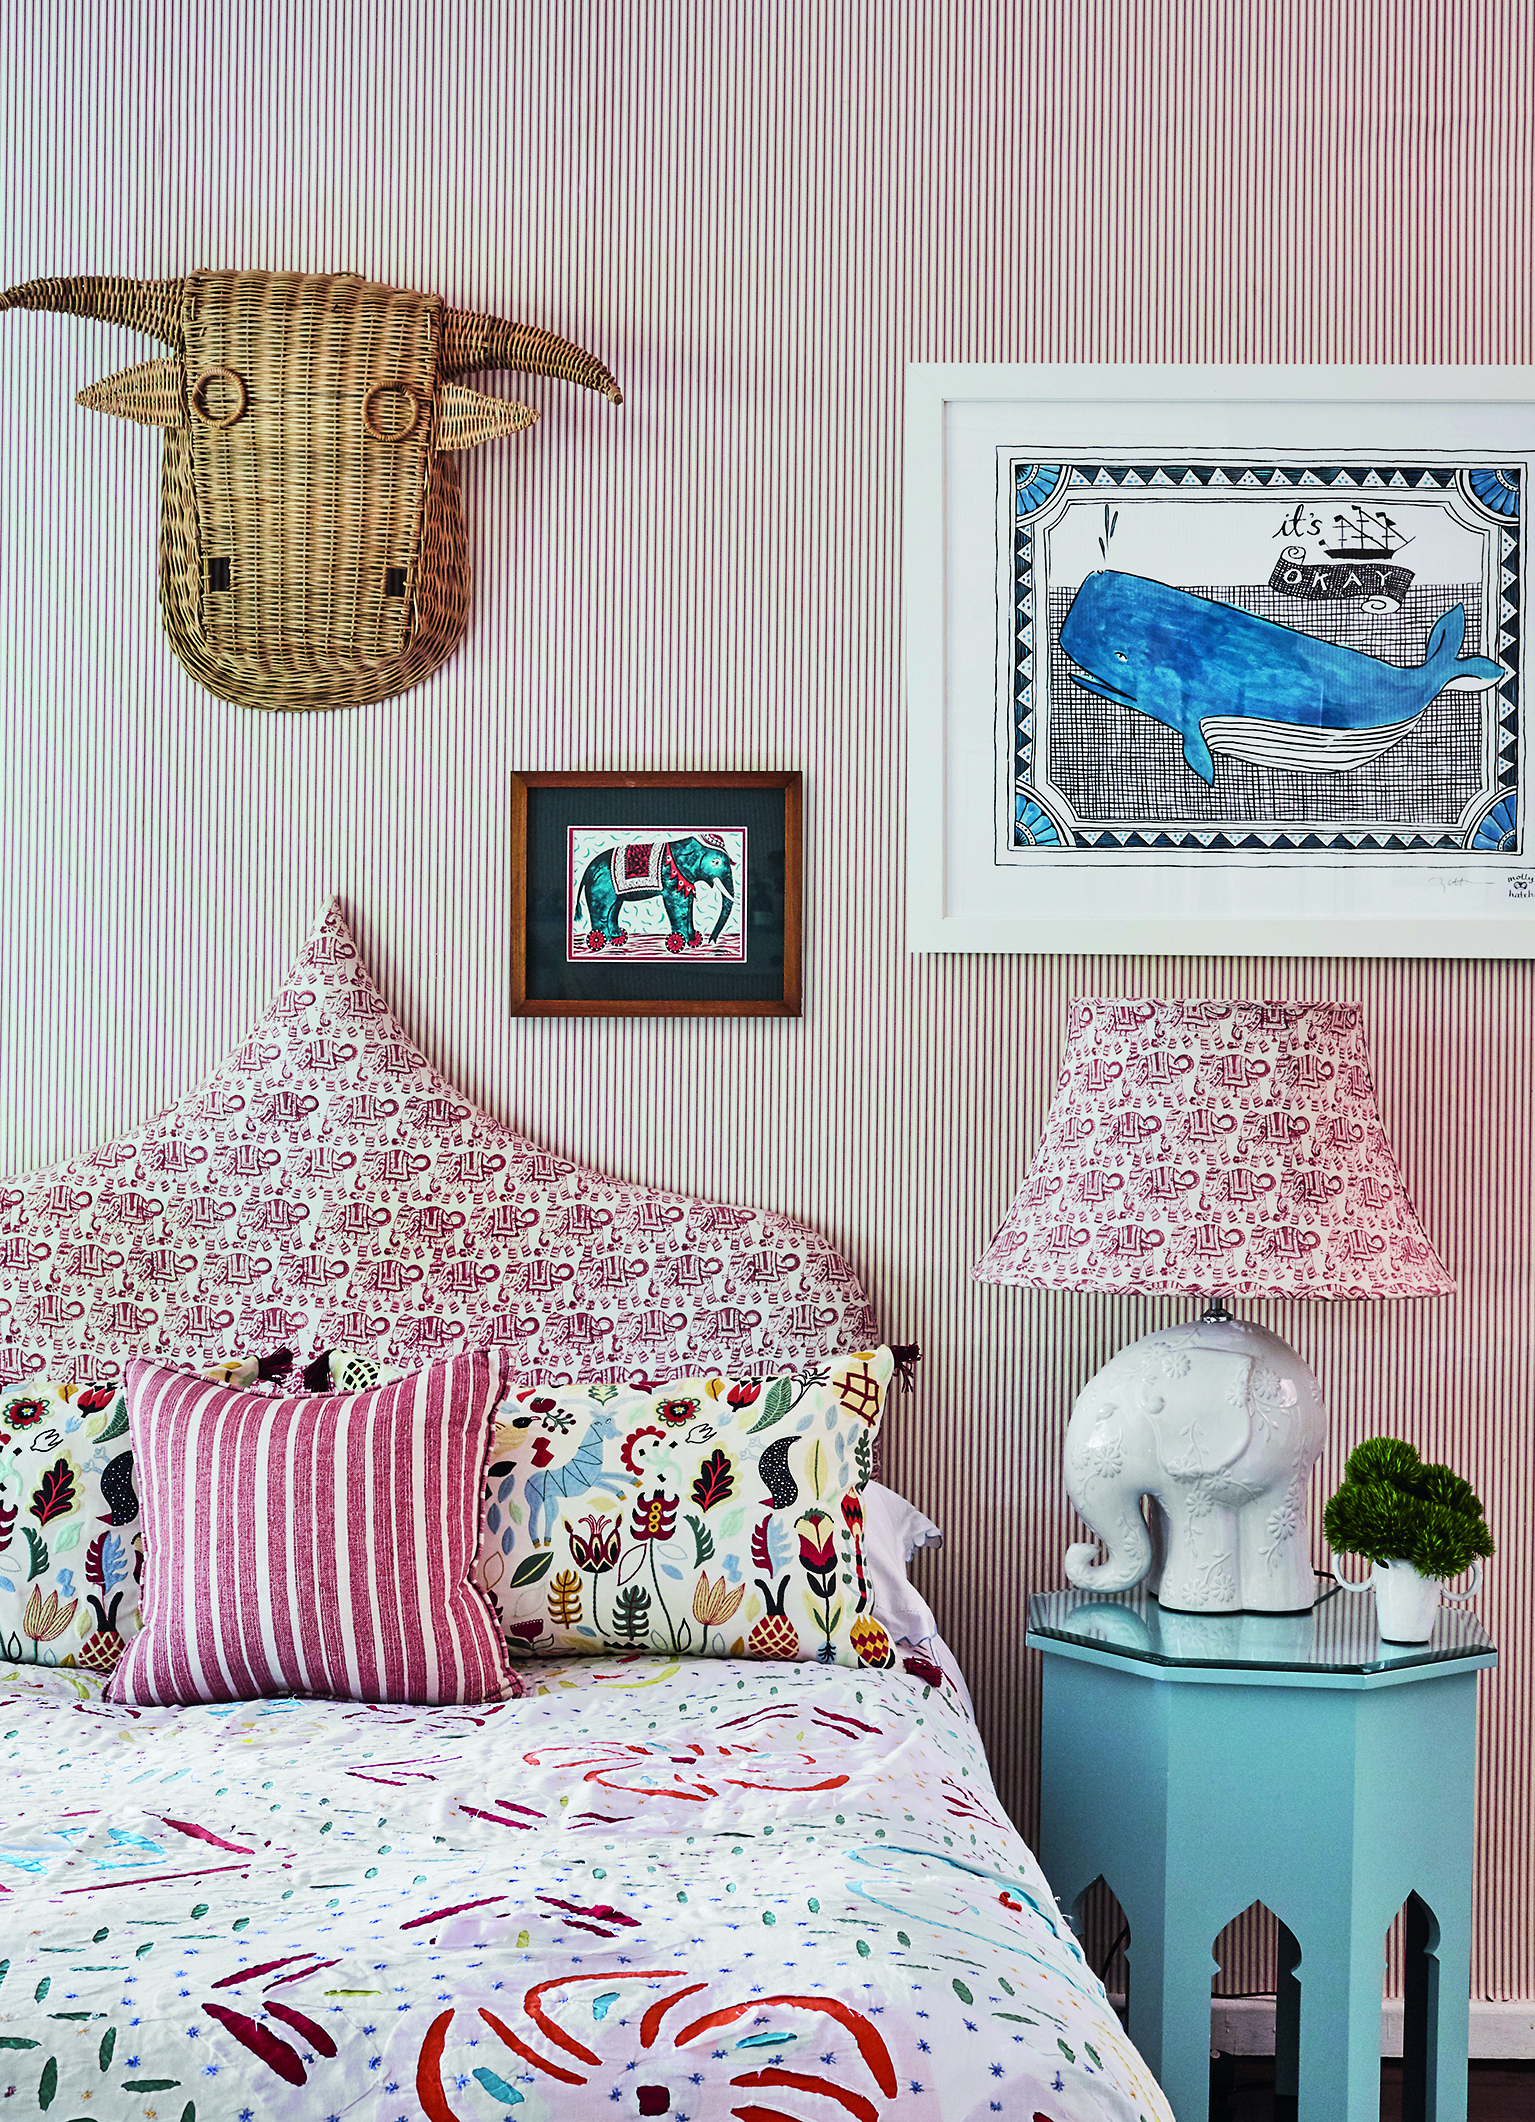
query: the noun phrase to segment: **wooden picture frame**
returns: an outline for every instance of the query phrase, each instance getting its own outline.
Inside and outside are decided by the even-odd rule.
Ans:
[[[802,1008],[802,776],[797,772],[602,773],[514,772],[511,778],[511,1013],[529,1016],[799,1016]]]

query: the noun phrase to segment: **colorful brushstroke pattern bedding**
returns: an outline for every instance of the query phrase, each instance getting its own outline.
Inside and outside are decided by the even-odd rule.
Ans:
[[[0,2114],[85,2122],[269,2122],[346,2116],[378,2122],[540,2122],[540,2118],[658,2115],[684,2122],[893,2122],[1002,2116],[1021,2122],[1170,2122],[1170,2113],[1061,1922],[1037,1864],[1000,1812],[974,1726],[948,1687],[819,1665],[611,1658],[561,1661],[522,1700],[471,1709],[417,1709],[295,1700],[138,1712],[101,1705],[98,1681],[73,1671],[0,1667],[8,1816],[0,1832]]]

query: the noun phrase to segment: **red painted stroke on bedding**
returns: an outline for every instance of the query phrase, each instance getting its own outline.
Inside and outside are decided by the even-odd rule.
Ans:
[[[264,2007],[269,2015],[282,2021],[305,2039],[324,2056],[332,2059],[337,2053],[337,2044],[327,2030],[312,2018],[281,2001],[269,2000]]]
[[[740,1728],[768,1721],[804,1722],[805,1718],[803,1706],[793,1703],[771,1703],[722,1721],[720,1729]],[[810,1719],[844,1736],[853,1731],[876,1737],[885,1737],[884,1728],[859,1719],[844,1711],[832,1710],[821,1704],[815,1704],[810,1713]]]
[[[416,2093],[428,2122],[459,2122],[448,2104],[441,2085],[441,2061],[448,2029],[454,2015],[450,2008],[438,2016],[429,2027],[419,2054],[416,2073]]]
[[[266,1986],[268,1990],[292,1982],[306,1979],[312,1975],[340,1964],[339,1958],[314,1963],[278,1977]]]
[[[215,1989],[222,1989],[242,1984],[300,1960],[307,1960],[310,1956],[307,1952],[279,1957],[219,1978],[211,1986]]]
[[[461,1766],[461,1756],[427,1756],[421,1761],[414,1762],[409,1759],[376,1761],[368,1769],[350,1768],[345,1771],[349,1778],[395,1787],[403,1787],[410,1781],[432,1782],[439,1780],[435,1771],[440,1768]],[[380,1773],[388,1768],[397,1771],[393,1776]]]
[[[812,1720],[845,1734],[853,1730],[868,1736],[885,1737],[884,1728],[861,1720],[847,1712],[832,1710],[818,1703],[812,1711]]]
[[[219,2004],[203,2003],[202,2011],[225,2027],[233,2037],[291,2085],[301,2085],[307,2082],[307,2073],[302,2059],[294,2049],[251,2018]]]
[[[695,1804],[717,1799],[721,1786],[767,1790],[789,1795],[841,1788],[851,1780],[845,1772],[816,1776],[823,1764],[809,1753],[779,1754],[749,1744],[709,1745],[696,1741],[654,1749],[637,1743],[612,1741],[587,1746],[555,1745],[529,1753],[523,1758],[536,1769],[562,1769],[607,1790],[644,1800],[668,1799]],[[723,1773],[727,1766],[756,1773]]]
[[[865,2016],[835,1998],[790,1994],[779,1994],[752,1998],[707,2015],[691,2023],[676,2036],[675,2046],[680,2047],[706,2032],[732,2024],[746,2014],[776,2006],[793,2007],[820,2013],[833,2018],[851,2033],[880,2089],[892,2098],[896,2093],[896,2080],[889,2052],[881,2036]]]
[[[183,1879],[197,1878],[225,1872],[249,1872],[249,1865],[220,1865],[156,1875],[137,1874],[128,1878],[78,1887],[61,1889],[61,1894],[85,1894]]]
[[[399,1926],[403,1930],[409,1930],[423,1926],[432,1922],[442,1920],[470,1909],[504,1901],[508,1897],[499,1894],[430,1911],[407,1920]]]
[[[834,2086],[825,2077],[787,2071],[779,2068],[768,2068],[730,2079],[732,2087],[751,2088],[777,2087],[805,2091],[837,2102],[860,2122],[878,2122],[877,2111],[873,2103],[861,2095]],[[764,2112],[763,2110],[732,2110],[738,2115]]]
[[[524,2010],[550,2041],[586,2062],[597,2065],[601,2060],[595,2053],[576,2041],[543,2010],[542,1999],[547,1991],[573,1988],[584,1983],[611,1983],[613,1976],[610,1970],[599,1974],[568,1976],[552,1979],[530,1987],[524,1997]],[[640,1981],[680,1979],[687,1971],[674,1969],[661,1970],[625,1969],[626,1979]]]
[[[165,1816],[159,1816],[164,1824],[181,1833],[233,1853],[249,1856],[256,1854],[253,1849],[227,1840],[198,1824]]]
[[[522,2059],[562,2082],[583,2086],[587,2081],[585,2077],[550,2062],[536,2053],[493,2014],[481,2006],[479,2015],[505,2045]]]
[[[576,2001],[582,1988],[681,1983],[649,2001],[639,2024],[639,2052],[655,2052],[664,2039],[663,2020],[680,2005],[710,1988],[707,1979],[691,1980],[687,1969],[626,1968],[554,1977],[528,1987],[521,2000],[523,2012],[549,2048],[564,2052],[557,2062],[485,2006],[477,2006],[477,2017],[513,2055],[546,2077],[565,2085],[588,2086],[594,2073],[621,2067],[577,2036],[554,2015],[562,2008],[582,2015]],[[746,2018],[759,2020],[775,2010],[811,2013],[832,2021],[855,2040],[861,2061],[881,2093],[894,2100],[899,2088],[890,2052],[870,2017],[839,1999],[789,1993],[755,1994],[684,2024],[669,2045],[678,2055],[685,2045]],[[741,2068],[728,2084],[745,2095],[779,2092],[790,2095],[832,2102],[853,2122],[877,2122],[881,2110],[873,2099],[815,2065],[835,2063],[834,2056],[804,2057],[805,2069],[795,2070],[769,2056],[758,2062],[743,2055],[733,2059]],[[444,2088],[467,2082],[445,2059],[453,2013],[449,2009],[432,2022],[419,2054],[415,2085],[427,2122],[458,2122]],[[781,2108],[750,2100],[728,2111],[746,2122],[798,2122]],[[472,2051],[476,2037],[466,2026],[462,2037]],[[620,2029],[633,2023],[625,2018],[612,2024]],[[598,2029],[592,2037],[601,2044],[605,2034]]]
[[[647,2008],[642,2018],[640,2032],[641,2046],[648,2049],[653,2045],[660,2031],[661,2022],[666,2013],[688,1997],[696,1994],[709,1986],[706,1982],[701,1981],[657,2001]]]
[[[537,1892],[536,1899],[569,1914],[589,1918],[603,1924],[640,1928],[640,1919],[604,1904],[586,1906],[543,1892]]]

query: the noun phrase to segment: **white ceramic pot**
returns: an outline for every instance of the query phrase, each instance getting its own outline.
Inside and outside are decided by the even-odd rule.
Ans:
[[[1480,1560],[1473,1563],[1471,1582],[1464,1593],[1446,1593],[1443,1579],[1422,1575],[1409,1561],[1399,1558],[1373,1564],[1371,1578],[1355,1585],[1339,1577],[1340,1589],[1357,1594],[1374,1587],[1378,1626],[1382,1641],[1412,1645],[1430,1640],[1439,1603],[1467,1603],[1478,1591],[1482,1573]]]

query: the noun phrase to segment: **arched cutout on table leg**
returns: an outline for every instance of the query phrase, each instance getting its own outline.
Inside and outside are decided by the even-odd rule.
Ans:
[[[1126,1954],[1130,1939],[1130,1926],[1124,1911],[1102,1873],[1075,1899],[1071,1912],[1072,1923],[1089,1966],[1105,1986],[1123,2016],[1127,2006],[1129,1973]]]
[[[1213,1978],[1212,2020],[1223,1998],[1276,1995],[1275,2042],[1276,2097],[1293,2101],[1298,2091],[1299,2014],[1300,1987],[1296,1972],[1300,1956],[1299,1944],[1284,1922],[1259,1898],[1225,1924],[1213,1942],[1212,1952],[1218,1968]],[[1225,2049],[1229,2043],[1218,2040],[1212,2023],[1211,2050]]]
[[[1263,1900],[1257,1899],[1233,1915],[1213,1939],[1211,1950],[1219,1971],[1212,1977],[1212,1993],[1217,1996],[1234,1997],[1269,1993],[1274,1989],[1279,1919]]]
[[[1437,1955],[1440,1938],[1439,1924],[1427,1902],[1414,1891],[1403,1905],[1403,1995],[1402,2122],[1428,2122],[1430,2081],[1436,2067],[1440,1969]]]

